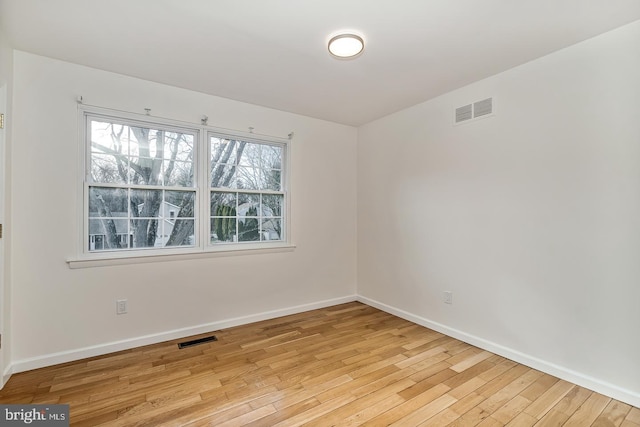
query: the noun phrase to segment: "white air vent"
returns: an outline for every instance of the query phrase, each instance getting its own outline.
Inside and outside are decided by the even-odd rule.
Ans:
[[[472,104],[470,104],[465,106],[457,108],[455,112],[455,122],[458,123],[468,120],[472,119]]]
[[[462,106],[455,109],[455,124],[457,124],[468,121],[485,116],[492,115],[494,111],[493,98],[489,98],[482,100],[474,102],[474,103]]]

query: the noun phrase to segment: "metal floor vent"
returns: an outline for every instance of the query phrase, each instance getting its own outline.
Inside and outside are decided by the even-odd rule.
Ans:
[[[216,336],[212,335],[212,336],[196,339],[179,343],[178,344],[178,348],[181,349],[209,342],[216,341],[218,341],[217,340]]]

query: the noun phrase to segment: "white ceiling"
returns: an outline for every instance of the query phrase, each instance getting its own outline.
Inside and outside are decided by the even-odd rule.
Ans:
[[[633,21],[640,19],[640,0],[214,0],[0,0],[0,24],[15,48],[84,65],[259,105],[356,126],[413,105]],[[327,53],[326,43],[331,33],[343,29],[354,29],[363,34],[366,42],[365,52],[355,60],[336,60]]]

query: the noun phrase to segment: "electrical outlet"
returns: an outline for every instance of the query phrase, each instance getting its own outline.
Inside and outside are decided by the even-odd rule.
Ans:
[[[120,315],[121,314],[126,314],[127,312],[127,300],[125,299],[119,299],[121,300],[116,300],[116,314]]]
[[[452,304],[453,294],[451,291],[444,291],[443,294],[443,299],[444,303],[448,304]]]

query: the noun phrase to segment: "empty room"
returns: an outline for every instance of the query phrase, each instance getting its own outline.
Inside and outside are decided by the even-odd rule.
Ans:
[[[385,2],[374,0],[0,0],[0,425],[147,426],[601,426],[640,427],[640,2],[636,0],[402,0]]]

